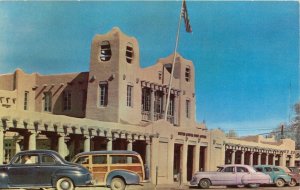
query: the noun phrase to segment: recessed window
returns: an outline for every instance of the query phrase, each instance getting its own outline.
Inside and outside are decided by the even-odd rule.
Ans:
[[[44,95],[44,111],[51,112],[52,106],[52,93],[50,92],[45,92]]]
[[[190,72],[190,66],[187,66],[185,72],[185,79],[188,83],[190,80],[191,75]]]
[[[189,118],[190,118],[190,100],[186,100],[186,117]]]
[[[158,73],[158,79],[161,80],[162,80],[162,72],[160,70]]]
[[[63,94],[63,109],[64,111],[69,110],[71,110],[71,91],[64,91]]]
[[[109,41],[103,41],[100,46],[101,46],[100,55],[100,60],[103,61],[109,61],[111,57],[112,53],[111,51],[111,47]]]
[[[28,110],[28,104],[29,92],[27,91],[25,91],[24,96],[24,110]]]
[[[147,87],[143,88],[142,89],[142,111],[150,111],[151,101],[151,93],[150,88],[145,88]]]
[[[106,107],[108,102],[108,86],[107,82],[106,82],[101,83],[100,81],[99,88],[99,106],[102,107]]]
[[[133,45],[131,43],[127,43],[126,50],[126,57],[127,63],[132,63],[134,53],[133,50]]]
[[[127,105],[128,107],[132,107],[132,98],[133,86],[129,85],[127,85]]]

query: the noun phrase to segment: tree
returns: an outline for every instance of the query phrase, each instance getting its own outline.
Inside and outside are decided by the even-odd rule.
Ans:
[[[238,136],[237,132],[233,129],[231,129],[227,132],[229,133],[226,133],[226,137],[233,138],[238,137]]]

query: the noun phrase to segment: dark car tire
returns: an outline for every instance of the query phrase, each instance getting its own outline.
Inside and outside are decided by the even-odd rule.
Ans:
[[[257,184],[249,184],[248,186],[251,188],[257,188],[261,185]]]
[[[65,177],[58,179],[56,183],[56,189],[59,190],[74,190],[74,185],[71,179],[67,178],[68,177]]]
[[[287,184],[291,187],[292,187],[296,186],[297,182],[295,179],[291,179],[291,181]]]
[[[113,178],[111,182],[110,187],[112,190],[125,190],[126,186],[126,185],[123,179],[119,178]]]
[[[201,179],[199,182],[198,186],[202,189],[208,189],[210,186],[211,185],[210,180],[206,179]]]
[[[275,181],[275,185],[278,187],[283,187],[285,185],[285,181],[282,179],[278,179]]]

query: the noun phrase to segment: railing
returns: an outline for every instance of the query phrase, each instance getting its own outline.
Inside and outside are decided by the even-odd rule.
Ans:
[[[145,121],[151,121],[151,115],[150,111],[143,111],[141,112],[142,116],[142,120]],[[162,119],[164,119],[164,114],[162,113],[154,113],[153,120],[156,121]],[[172,124],[176,123],[173,121],[175,121],[174,116],[170,115],[167,116],[167,121],[171,123]]]
[[[150,115],[150,111],[142,111],[142,120],[146,121],[150,121],[151,120]]]

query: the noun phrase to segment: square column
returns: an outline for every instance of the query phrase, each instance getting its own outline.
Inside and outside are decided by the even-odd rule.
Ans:
[[[84,152],[89,152],[91,148],[91,144],[90,141],[91,139],[89,135],[85,135],[87,136],[84,136]]]
[[[235,156],[236,150],[232,150],[231,159],[231,164],[235,164]]]
[[[29,134],[28,151],[29,150],[36,150],[36,132],[35,131],[31,131]]]
[[[272,165],[274,165],[275,167],[276,163],[276,154],[273,154],[273,161]]]
[[[251,152],[250,153],[250,166],[253,166],[253,154],[255,153]]]
[[[194,154],[193,165],[193,173],[198,172],[196,171],[201,171],[199,170],[200,154],[200,145],[198,142],[195,147],[194,145],[194,151],[193,149]]]
[[[258,155],[258,163],[257,161],[258,165],[261,165],[261,152],[259,152]]]
[[[266,153],[266,165],[269,165],[269,153]]]
[[[150,173],[150,178],[152,179],[152,183],[155,184],[156,184],[156,180],[158,176],[156,174],[156,170],[158,166],[158,158],[159,154],[158,156],[159,142],[159,138],[154,138],[153,136],[151,146],[151,162],[150,166],[151,164]]]
[[[182,152],[182,162],[181,166],[182,172],[182,179],[181,177],[182,183],[187,183],[187,164],[188,148],[188,143],[186,140],[183,145]]]
[[[151,91],[150,106],[150,120],[153,121],[154,121],[154,105],[155,101],[154,103],[155,99],[154,88],[151,87]]]
[[[279,164],[281,166],[286,166],[286,155],[287,157],[286,153],[282,153],[280,157],[280,161]]]
[[[58,137],[58,153],[64,158],[70,154],[67,144],[65,142],[65,134],[60,134]]]
[[[245,151],[241,151],[241,164],[245,164]]]
[[[151,142],[152,141],[148,140],[146,142],[146,152],[145,159],[145,163],[149,170],[150,170],[151,166]],[[149,174],[149,179],[151,176],[149,172]],[[150,178],[149,180],[151,180]]]
[[[4,154],[4,133],[3,129],[0,129],[0,164],[3,164]]]
[[[295,165],[295,154],[291,154],[289,165],[290,167],[294,167]]]
[[[106,138],[107,144],[106,150],[109,150],[107,151],[112,150],[112,141],[113,141],[112,137],[108,137]]]
[[[175,143],[173,136],[172,139],[169,139],[168,146],[168,151],[167,155],[168,161],[168,181],[169,183],[173,183],[174,181],[174,171],[173,173],[174,165],[174,145],[175,147],[174,143]]]

